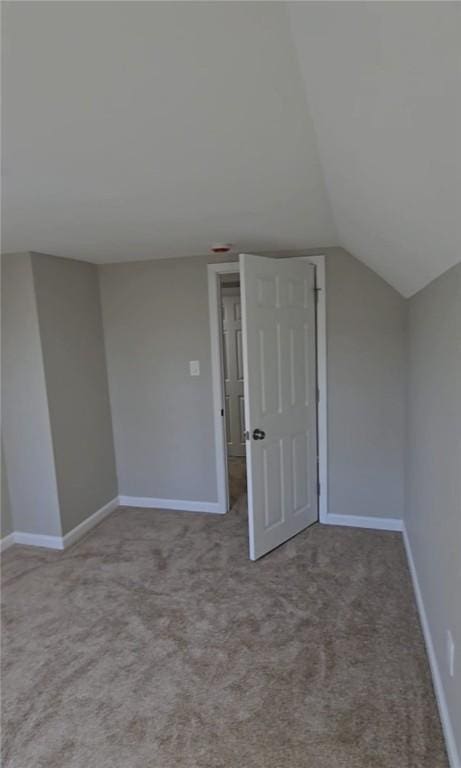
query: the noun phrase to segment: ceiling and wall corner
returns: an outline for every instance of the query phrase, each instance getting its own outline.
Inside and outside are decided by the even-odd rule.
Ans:
[[[305,83],[308,102],[318,137],[321,159],[340,244],[367,264],[405,296],[413,294],[461,259],[461,18],[461,6],[457,3],[422,2],[411,3],[291,2],[289,11],[296,48]]]
[[[261,252],[290,251],[341,245],[408,297],[460,260],[461,156],[460,52],[461,8],[457,3],[258,3],[121,3],[3,3],[3,251],[37,251],[101,263],[205,254],[213,242],[233,242],[238,250]]]

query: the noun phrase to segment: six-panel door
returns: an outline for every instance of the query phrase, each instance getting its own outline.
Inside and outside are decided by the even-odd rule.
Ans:
[[[298,259],[272,259],[245,254],[240,257],[245,395],[245,419],[251,438],[247,443],[247,458],[250,558],[256,559],[288,539],[318,519],[317,488],[316,380],[315,361],[315,281],[313,265]],[[264,439],[253,439],[254,429],[259,429],[264,435]]]

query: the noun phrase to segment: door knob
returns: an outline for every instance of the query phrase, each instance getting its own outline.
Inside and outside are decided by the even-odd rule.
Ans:
[[[258,428],[256,428],[255,430],[254,428],[252,435],[254,440],[263,440],[266,436],[266,432]]]

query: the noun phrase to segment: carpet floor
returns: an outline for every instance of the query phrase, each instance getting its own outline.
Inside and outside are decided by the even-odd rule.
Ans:
[[[315,525],[258,562],[248,561],[245,506],[241,503],[227,516],[119,509],[77,544],[63,553],[17,546],[3,556],[3,768],[445,768],[448,764],[400,534]]]
[[[245,457],[228,457],[228,475],[229,497],[231,506],[233,506],[246,494],[247,486],[246,465],[246,461]]]

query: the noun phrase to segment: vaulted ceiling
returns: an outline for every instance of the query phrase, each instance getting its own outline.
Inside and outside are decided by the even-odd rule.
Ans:
[[[97,262],[195,255],[207,252],[213,242],[233,242],[239,251],[274,251],[343,245],[407,296],[460,260],[461,156],[460,52],[461,9],[457,3],[428,3],[127,2],[12,2],[3,4],[3,251],[35,250]]]
[[[316,131],[321,159],[339,242],[385,278],[405,295],[410,295],[461,259],[461,4],[445,2],[347,2],[305,3],[291,3],[290,10],[294,37]]]

